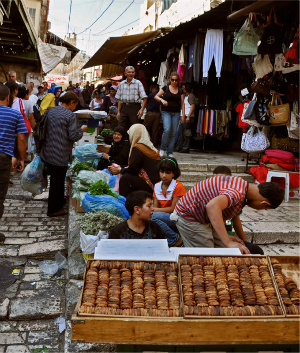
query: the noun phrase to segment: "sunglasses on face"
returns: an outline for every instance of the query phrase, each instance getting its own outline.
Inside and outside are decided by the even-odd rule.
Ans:
[[[178,79],[171,79],[171,81],[176,82],[178,82]]]

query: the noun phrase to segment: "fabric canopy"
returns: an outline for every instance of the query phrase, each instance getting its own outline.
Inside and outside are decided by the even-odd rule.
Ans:
[[[162,33],[161,30],[157,30],[138,34],[119,37],[112,37],[107,40],[102,46],[91,58],[83,67],[83,69],[95,66],[107,64],[118,64],[122,62],[128,55],[132,51],[141,45],[148,42],[157,37]]]

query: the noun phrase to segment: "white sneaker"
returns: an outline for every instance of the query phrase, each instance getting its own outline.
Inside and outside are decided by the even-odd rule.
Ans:
[[[162,159],[165,155],[165,151],[161,150],[160,149],[159,155]]]
[[[173,154],[170,154],[167,156],[173,158],[174,157]]]

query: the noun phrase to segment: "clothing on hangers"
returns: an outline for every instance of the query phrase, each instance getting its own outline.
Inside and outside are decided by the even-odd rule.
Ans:
[[[216,78],[220,78],[221,74],[221,70],[223,57],[223,29],[208,29],[206,34],[203,58],[203,79],[207,80],[208,74],[209,69],[213,58],[214,58],[216,69]]]

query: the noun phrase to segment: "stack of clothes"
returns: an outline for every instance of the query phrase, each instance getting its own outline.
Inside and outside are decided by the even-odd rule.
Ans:
[[[271,170],[282,171],[299,172],[299,159],[295,158],[291,152],[274,149],[270,149],[265,151],[265,155],[263,156],[259,166],[250,168],[250,172],[258,183],[266,182],[268,171]],[[300,188],[300,175],[296,173],[289,173],[290,179],[290,189]],[[271,179],[280,185],[284,190],[284,179],[275,177]]]

